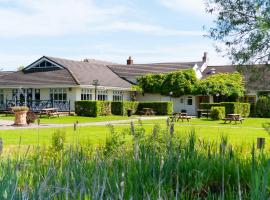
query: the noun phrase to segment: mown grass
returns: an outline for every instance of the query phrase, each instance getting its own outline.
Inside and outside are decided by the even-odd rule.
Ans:
[[[88,143],[96,146],[104,143],[109,133],[108,127],[104,126],[86,126],[82,127],[78,126],[75,133],[73,127],[69,127],[34,129],[4,130],[0,130],[0,138],[2,138],[4,143],[4,149],[5,153],[14,150],[20,141],[21,146],[36,145],[49,145],[51,141],[51,138],[54,132],[58,130],[64,130],[66,133],[66,144],[73,144],[75,139],[81,143]],[[175,134],[181,136],[187,136],[190,130],[193,129],[195,130],[199,138],[209,141],[219,141],[222,135],[226,135],[230,140],[233,145],[242,144],[249,146],[254,142],[256,142],[257,137],[262,137],[266,138],[266,143],[267,149],[270,149],[269,135],[265,132],[263,128],[259,129],[255,127],[247,127],[239,125],[233,126],[229,125],[223,126],[212,126],[214,127],[204,125],[200,126],[188,125],[187,123],[177,122],[175,125]],[[148,120],[142,121],[147,135],[151,134],[153,128],[154,122],[149,122]],[[130,124],[129,123],[125,124],[121,124],[115,125],[115,129],[120,132],[122,132],[129,128]],[[166,119],[155,121],[155,123],[159,124],[161,128],[166,128]],[[133,120],[137,126],[138,124],[138,120]],[[126,140],[130,140],[130,137],[126,136]]]
[[[74,116],[66,116],[52,117],[50,118],[46,116],[42,116],[40,119],[40,123],[43,124],[71,124],[77,121],[80,123],[84,123],[97,122],[105,121],[122,120],[133,118],[135,118],[135,116],[129,117],[125,116],[121,116],[112,115],[108,116],[104,116],[92,117]],[[12,115],[8,115],[0,114],[0,120],[14,120],[14,116]]]
[[[218,142],[200,139],[194,129],[189,130],[185,136],[175,134],[172,127],[162,126],[149,127],[152,131],[146,134],[145,126],[131,126],[122,133],[110,125],[110,133],[105,142],[102,146],[94,147],[89,144],[70,146],[60,149],[55,145],[62,141],[58,139],[56,143],[47,149],[36,148],[34,153],[0,160],[0,196],[4,199],[224,199],[228,200],[241,199],[267,199],[269,195],[269,154],[265,151],[256,150],[252,145],[245,153],[240,143],[237,148],[232,146],[228,137],[221,137]],[[131,141],[125,141],[128,135]]]

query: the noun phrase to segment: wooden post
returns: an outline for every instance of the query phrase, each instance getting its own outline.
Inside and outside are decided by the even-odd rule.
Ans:
[[[263,149],[265,145],[265,138],[257,138],[257,148],[259,149]]]
[[[3,141],[1,137],[0,139],[0,156],[2,154],[3,148]]]

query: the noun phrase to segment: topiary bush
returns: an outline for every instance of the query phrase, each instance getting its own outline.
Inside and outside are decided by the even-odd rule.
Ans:
[[[212,120],[220,120],[224,118],[225,116],[225,107],[221,106],[213,106],[212,108],[211,106],[210,116]]]
[[[270,117],[270,101],[268,97],[263,96],[259,98],[256,104],[256,115],[259,117],[268,117],[266,118]]]
[[[144,107],[145,108],[150,108],[154,110],[152,111],[154,111],[156,115],[168,115],[172,114],[173,110],[173,102],[169,101],[170,102],[139,102],[138,109],[138,111],[142,111]]]

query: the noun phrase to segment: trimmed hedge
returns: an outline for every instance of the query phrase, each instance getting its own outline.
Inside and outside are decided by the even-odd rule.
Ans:
[[[76,101],[75,104],[75,113],[80,116],[95,117],[103,115],[110,115],[111,113],[111,103],[108,101]]]
[[[237,113],[244,117],[248,117],[250,114],[250,105],[249,103],[231,102],[222,102],[220,103],[201,103],[199,107],[201,108],[199,109],[211,109],[211,107],[216,106],[221,106],[225,107],[225,112],[226,114]]]
[[[123,115],[123,108],[124,110],[124,115],[127,115],[127,111],[128,109],[132,109],[133,110],[133,114],[143,110],[143,108],[152,108],[154,111],[156,115],[169,115],[172,113],[173,109],[173,103],[171,102],[137,102],[127,101],[121,102],[99,101],[76,101],[75,104],[75,113],[80,116],[96,117],[98,116],[115,114],[113,115]]]
[[[216,106],[220,106],[220,103],[200,103],[199,108],[201,109],[205,109],[209,110],[212,108],[210,107]]]
[[[256,104],[256,115],[259,117],[264,117],[269,118],[270,116],[270,99],[268,97],[262,96],[261,98],[260,96]]]
[[[211,109],[210,116],[212,120],[220,120],[224,118],[225,116],[225,107],[221,106],[212,106]]]
[[[138,109],[138,111],[142,111],[144,107],[145,108],[150,108],[154,110],[152,111],[154,111],[156,115],[168,115],[172,114],[173,110],[173,102],[169,101],[170,102],[139,102]]]
[[[139,102],[133,101],[124,101],[122,102],[111,102],[111,111],[113,115],[123,115],[123,111],[125,116],[126,114],[127,116],[127,110],[130,109],[134,111],[131,113],[136,113],[137,111],[138,106]]]
[[[248,117],[250,113],[250,104],[248,103],[231,102],[230,102],[221,102],[220,105],[225,107],[225,112],[226,114],[235,113],[239,114],[244,117]]]

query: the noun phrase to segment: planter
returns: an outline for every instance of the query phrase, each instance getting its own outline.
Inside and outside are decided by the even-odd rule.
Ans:
[[[26,126],[27,124],[27,119],[26,121],[27,113],[29,111],[18,111],[14,112],[15,117],[14,124],[14,125],[19,126]]]

